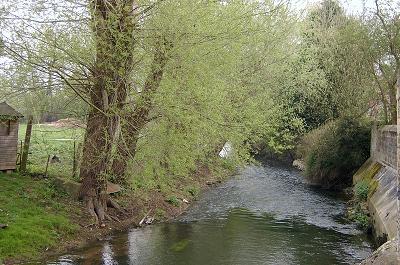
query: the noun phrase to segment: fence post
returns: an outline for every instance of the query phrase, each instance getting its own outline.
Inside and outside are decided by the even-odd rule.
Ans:
[[[73,178],[76,178],[77,174],[77,163],[76,159],[77,161],[76,156],[76,140],[74,140],[73,147]]]
[[[32,132],[33,116],[31,114],[28,118],[28,122],[27,125],[25,138],[22,155],[20,169],[21,172],[26,172],[28,158],[30,143],[31,136]]]

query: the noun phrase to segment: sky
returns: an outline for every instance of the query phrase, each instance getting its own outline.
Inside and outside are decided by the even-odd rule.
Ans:
[[[363,11],[364,4],[367,8],[374,8],[374,0],[340,0],[341,3],[348,13],[353,14],[361,14]],[[303,8],[304,8],[318,2],[320,2],[320,0],[293,0],[298,7]]]

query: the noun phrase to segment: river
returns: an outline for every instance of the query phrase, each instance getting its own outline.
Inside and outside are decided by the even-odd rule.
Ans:
[[[248,166],[241,173],[222,184],[203,193],[184,215],[172,222],[153,225],[140,229],[132,229],[124,233],[114,235],[108,240],[97,243],[48,263],[62,265],[94,264],[171,265],[234,265],[249,264],[294,265],[298,264],[311,265],[355,264],[368,256],[372,251],[371,241],[353,224],[346,222],[343,217],[346,207],[346,202],[337,196],[309,187],[296,170],[281,165]]]

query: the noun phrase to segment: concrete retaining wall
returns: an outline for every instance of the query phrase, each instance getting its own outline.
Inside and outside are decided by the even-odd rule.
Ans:
[[[397,195],[397,172],[392,168],[387,166],[383,166],[377,174],[373,178],[378,184],[378,185],[375,191],[368,199],[368,209],[371,215],[376,235],[382,237],[387,236],[388,240],[394,239],[397,235],[397,225],[398,211],[396,193]]]
[[[391,125],[389,126],[385,126],[379,129],[375,126],[372,130],[371,135],[371,158],[375,161],[379,162],[383,165],[389,166],[396,170],[397,166],[397,150],[396,152],[397,144],[397,129],[395,125]]]
[[[397,129],[396,125],[392,125],[388,126],[385,126],[378,129],[376,126],[372,129],[371,136],[371,161],[379,163],[384,166],[377,172],[373,178],[378,184],[376,189],[372,196],[368,197],[368,207],[372,217],[377,235],[387,234],[389,240],[395,237],[397,233],[397,225],[398,211],[396,193],[397,195]]]
[[[369,181],[370,187],[374,187],[371,194],[369,194],[367,202],[369,211],[371,215],[376,237],[387,237],[390,243],[384,244],[392,247],[383,247],[379,249],[367,260],[363,264],[398,264],[400,258],[394,243],[398,241],[397,234],[397,223],[399,216],[399,211],[397,203],[397,126],[385,126],[381,128],[374,127],[371,134],[371,157],[359,170],[353,177],[353,183],[355,184],[360,181]]]

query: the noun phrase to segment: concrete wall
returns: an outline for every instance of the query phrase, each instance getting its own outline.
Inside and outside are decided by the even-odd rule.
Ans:
[[[397,206],[397,130],[396,126],[385,126],[381,128],[374,127],[371,134],[371,157],[359,170],[353,177],[354,184],[362,180],[368,180],[370,184],[374,183],[376,186],[373,193],[368,195],[368,209],[371,215],[376,236],[385,237],[390,241],[379,249],[367,260],[363,264],[383,264],[387,265],[394,264],[400,264],[399,261],[400,258],[393,242],[397,242],[397,221],[399,217],[399,210]],[[387,247],[389,245],[393,247]]]
[[[395,169],[397,168],[397,154],[396,150],[397,146],[397,141],[396,137],[397,135],[397,129],[395,125],[391,125],[389,126],[385,126],[380,128],[374,127],[371,133],[371,156],[372,160]]]
[[[392,168],[387,166],[383,166],[379,171],[373,178],[378,184],[378,185],[374,193],[368,199],[368,209],[371,215],[374,228],[377,236],[386,236],[390,240],[397,236],[397,221],[399,213],[398,212],[397,201],[396,197],[397,191],[397,172]]]
[[[372,178],[378,183],[378,185],[373,195],[368,198],[368,207],[371,214],[377,235],[381,235],[386,234],[390,240],[397,235],[397,222],[398,215],[397,200],[396,196],[397,192],[397,132],[396,124],[379,128],[375,127],[372,129],[371,136],[371,161],[382,164],[383,166],[377,174]]]

